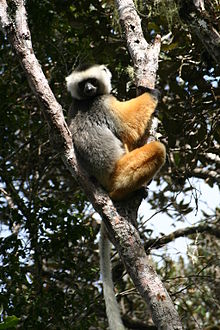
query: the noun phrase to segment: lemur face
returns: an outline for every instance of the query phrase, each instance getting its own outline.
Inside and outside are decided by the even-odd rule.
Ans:
[[[112,77],[111,73],[106,66],[102,65],[94,65],[83,70],[81,69],[77,69],[70,74],[66,79],[67,87],[68,90],[71,94],[73,98],[80,100],[91,98],[99,95],[108,94],[111,92],[111,77]]]

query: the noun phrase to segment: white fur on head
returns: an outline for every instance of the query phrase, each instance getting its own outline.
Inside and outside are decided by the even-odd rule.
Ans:
[[[78,84],[84,80],[91,79],[89,78],[94,78],[98,80],[101,87],[101,94],[109,94],[111,91],[112,86],[111,85],[111,79],[112,75],[108,68],[104,65],[94,65],[87,69],[82,71],[73,71],[70,75],[65,78],[67,87],[67,90],[71,93],[72,97],[80,100],[81,98],[78,93]]]

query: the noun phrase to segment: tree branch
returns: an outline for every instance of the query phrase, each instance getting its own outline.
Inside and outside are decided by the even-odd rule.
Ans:
[[[136,11],[134,4],[132,0],[116,0],[115,2],[119,14],[119,18],[126,38],[127,44],[128,49],[134,65],[135,73],[135,77],[137,89],[137,94],[141,93],[140,87],[142,86],[150,88],[154,88],[155,86],[156,75],[158,68],[158,59],[160,51],[161,39],[160,35],[157,35],[154,41],[155,42],[149,45],[144,37],[143,32],[141,26],[141,21]],[[143,143],[148,142],[155,140],[157,127],[158,127],[158,122],[157,118],[153,118],[151,126],[149,129],[148,136],[142,141]]]
[[[161,39],[159,35],[157,35],[153,44],[148,44],[144,37],[143,32],[141,26],[141,21],[136,11],[134,4],[132,0],[116,0],[115,2],[118,10],[120,22],[123,28],[125,35],[129,52],[131,56],[134,66],[135,71],[136,83],[137,87],[142,86],[152,88],[155,86],[156,74],[158,67],[158,59],[160,51],[160,43]]]
[[[206,181],[210,181],[215,183],[220,184],[220,175],[219,170],[215,170],[199,168],[196,168],[190,171],[187,171],[188,178],[189,177],[195,177],[206,180]]]
[[[40,105],[51,131],[53,138],[53,143],[59,151],[64,162],[74,177],[77,178],[95,209],[101,215],[106,226],[111,240],[115,245],[137,289],[148,304],[151,310],[153,320],[156,326],[160,329],[182,329],[177,313],[168,294],[161,281],[151,266],[148,265],[148,260],[137,231],[131,222],[127,221],[127,214],[125,210],[123,213],[119,203],[113,204],[109,197],[100,187],[96,187],[94,183],[90,181],[85,171],[78,165],[73,148],[72,139],[63,115],[61,106],[56,100],[51,90],[33,51],[30,34],[26,19],[26,14],[23,0],[15,0],[8,2],[13,5],[13,11],[16,12],[15,21],[8,17],[7,11],[9,6],[5,0],[1,0],[0,5],[1,26],[4,30],[14,49],[28,79],[30,85]],[[145,81],[144,75],[149,73],[144,72],[141,79],[141,84],[144,85]],[[129,2],[132,7],[133,1],[126,1],[126,7]],[[144,53],[148,50],[145,48],[141,51]],[[152,72],[156,74],[156,70],[151,68]],[[153,79],[148,79],[153,85]],[[135,12],[133,6],[132,13]],[[156,50],[159,47],[155,45]],[[138,67],[135,68],[139,71]]]
[[[220,156],[216,155],[218,154],[210,153],[203,153],[202,155],[205,159],[206,157],[207,162],[217,164],[217,166],[220,166]]]
[[[149,249],[155,248],[159,248],[166,244],[171,242],[180,237],[183,237],[198,233],[204,233],[204,232],[212,235],[216,237],[216,238],[220,238],[220,230],[215,227],[208,224],[200,224],[200,225],[192,227],[188,227],[181,229],[179,229],[175,231],[168,235],[165,235],[161,237],[153,239],[149,239],[144,245],[146,251]]]

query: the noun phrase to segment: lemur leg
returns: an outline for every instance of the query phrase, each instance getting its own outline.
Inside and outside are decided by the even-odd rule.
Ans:
[[[159,142],[155,141],[134,150],[126,154],[120,159],[116,163],[114,171],[111,178],[110,197],[114,200],[119,200],[124,198],[132,192],[139,189],[145,184],[149,182],[165,162],[166,153],[164,145]]]
[[[130,150],[134,149],[133,147],[145,134],[147,128],[151,121],[152,115],[154,112],[157,105],[157,100],[151,93],[145,93],[137,97],[128,101],[120,101],[113,97],[113,96],[108,99],[108,108],[111,109],[112,114],[115,118],[115,120],[118,124],[120,128],[120,137],[124,144],[126,144]]]

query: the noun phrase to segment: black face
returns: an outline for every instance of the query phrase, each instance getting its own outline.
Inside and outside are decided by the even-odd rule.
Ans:
[[[78,94],[79,94],[81,98],[89,98],[94,97],[99,94],[99,87],[98,80],[94,78],[90,78],[90,79],[85,80],[79,83],[78,86]]]

